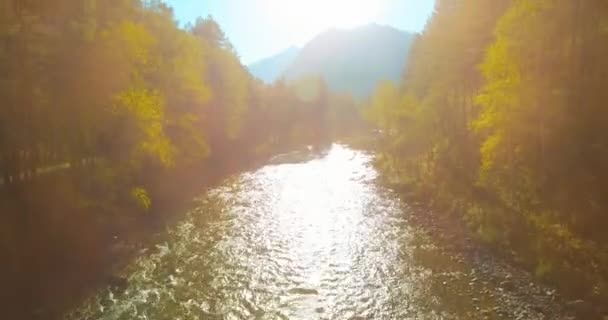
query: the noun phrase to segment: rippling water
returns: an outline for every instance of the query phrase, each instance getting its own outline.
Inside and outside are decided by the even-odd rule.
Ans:
[[[481,294],[476,298],[463,290],[471,286],[469,273],[461,263],[455,263],[441,253],[425,238],[408,227],[405,218],[409,209],[388,190],[375,183],[377,173],[371,165],[371,156],[335,144],[323,154],[308,154],[309,158],[299,163],[283,163],[300,157],[294,154],[275,159],[274,164],[227,180],[219,187],[202,196],[184,221],[169,231],[151,252],[133,263],[125,272],[129,280],[129,288],[120,294],[105,289],[68,318],[79,319],[407,319],[482,318],[479,305],[490,307],[493,301]]]

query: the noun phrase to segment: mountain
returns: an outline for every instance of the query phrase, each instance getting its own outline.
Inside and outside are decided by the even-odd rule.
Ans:
[[[252,75],[267,83],[271,83],[278,79],[282,75],[289,65],[293,63],[298,54],[300,49],[296,47],[291,47],[276,55],[254,63],[248,66],[248,68]]]
[[[309,74],[318,74],[323,75],[332,91],[349,92],[359,98],[364,98],[370,95],[378,83],[383,80],[399,80],[404,69],[410,48],[416,35],[398,30],[392,27],[372,24],[350,30],[344,30],[332,29],[317,36],[300,50],[293,63],[289,64],[283,75],[289,82]]]

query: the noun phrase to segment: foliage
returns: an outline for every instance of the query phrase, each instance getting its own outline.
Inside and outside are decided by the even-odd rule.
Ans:
[[[603,231],[608,205],[605,194],[608,171],[608,140],[603,131],[608,114],[605,105],[607,92],[600,85],[608,71],[605,57],[608,52],[606,27],[608,7],[604,1],[518,0],[512,1],[478,1],[438,0],[435,13],[425,30],[414,43],[401,88],[391,84],[381,84],[366,111],[367,118],[381,130],[382,168],[416,190],[421,197],[451,212],[460,213],[480,240],[515,253],[515,259],[532,267],[540,277],[558,282],[564,288],[606,298],[608,293],[596,290],[607,286],[608,271],[597,266],[606,265],[608,239]]]
[[[3,259],[23,278],[31,278],[30,269],[18,267],[33,263],[26,254],[64,251],[67,243],[88,243],[93,249],[70,253],[68,259],[94,261],[87,258],[94,251],[101,260],[99,248],[107,245],[108,233],[138,229],[143,225],[154,225],[164,207],[174,202],[177,194],[189,195],[187,188],[199,188],[212,179],[289,148],[330,141],[332,134],[346,135],[360,124],[358,112],[352,97],[331,94],[322,78],[300,80],[315,88],[314,96],[299,98],[298,81],[266,85],[254,79],[241,63],[237,54],[218,24],[210,17],[198,19],[194,25],[179,29],[171,9],[159,0],[85,0],[30,1],[0,0],[0,173],[0,196],[9,200],[2,205],[0,248],[12,248]],[[27,300],[25,290],[11,295]],[[128,215],[146,210],[149,215]],[[50,263],[55,257],[39,258]],[[37,309],[15,305],[23,310]]]
[[[137,203],[138,207],[145,211],[149,210],[151,206],[151,200],[146,190],[140,187],[136,187],[131,190],[131,196],[133,200]]]

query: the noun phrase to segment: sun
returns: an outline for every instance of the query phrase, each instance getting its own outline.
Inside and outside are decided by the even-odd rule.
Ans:
[[[264,3],[263,8],[266,12],[269,19],[273,20],[277,27],[284,28],[288,31],[297,34],[307,33],[311,32],[316,33],[333,27],[347,29],[374,22],[386,6],[386,0],[260,0]]]

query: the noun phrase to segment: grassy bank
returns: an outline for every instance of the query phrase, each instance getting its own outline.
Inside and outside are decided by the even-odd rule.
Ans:
[[[424,220],[454,221],[454,232],[466,232],[459,238],[470,238],[477,244],[490,250],[513,264],[530,272],[537,280],[556,288],[583,315],[605,314],[608,298],[606,287],[608,258],[606,249],[591,241],[586,241],[569,231],[548,215],[542,215],[532,211],[530,207],[510,205],[501,201],[495,196],[466,183],[455,185],[446,181],[421,180],[414,178],[411,172],[395,168],[393,159],[380,153],[375,164],[382,173],[382,181],[401,194],[404,198],[428,208],[423,214],[432,215]]]

